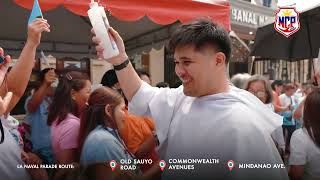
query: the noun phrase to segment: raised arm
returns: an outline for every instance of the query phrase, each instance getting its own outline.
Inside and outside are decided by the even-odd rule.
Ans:
[[[303,115],[304,104],[305,100],[303,100],[299,105],[297,109],[294,111],[293,116],[294,119],[301,119]]]
[[[11,100],[12,96],[12,92],[8,92],[4,95],[6,96],[2,99],[1,95],[0,98],[0,116],[4,114],[6,111]],[[10,56],[6,56],[5,59],[4,63],[1,65],[0,66],[0,84],[2,84],[5,78],[9,65],[9,64],[11,60]],[[3,56],[4,54],[4,52],[2,48],[0,48],[0,56]]]
[[[288,107],[282,107],[276,94],[273,93],[273,102],[272,102],[274,106],[276,114],[277,113],[284,112],[288,110]]]
[[[28,102],[27,104],[27,108],[28,112],[34,112],[38,109],[40,105],[43,100],[43,99],[47,94],[48,91],[50,91],[51,85],[56,79],[56,75],[53,68],[44,75],[44,79],[40,86],[35,92],[32,97]]]
[[[142,83],[139,77],[134,69],[132,65],[129,60],[129,62],[126,67],[120,70],[116,70],[116,72],[120,86],[125,95],[129,102],[132,98],[136,93],[140,87]],[[116,43],[119,50],[119,55],[106,60],[114,66],[118,66],[124,63],[127,63],[128,57],[125,51],[125,46],[123,41],[119,34],[113,28],[109,28],[109,32],[113,37]],[[104,50],[101,46],[97,45],[96,49],[98,53],[99,57],[103,58],[103,50]],[[101,40],[96,37],[93,37],[93,41],[98,44],[100,44]]]
[[[14,107],[23,95],[29,81],[33,66],[34,68],[36,49],[39,44],[40,44],[41,34],[43,31],[50,32],[49,25],[46,20],[42,19],[37,19],[28,26],[28,37],[25,45],[16,64],[13,66],[12,70],[8,73],[7,78],[7,85],[8,91],[10,91],[14,94],[7,109],[6,114],[10,112]],[[5,86],[1,86],[0,93],[2,97],[5,95],[7,90]]]

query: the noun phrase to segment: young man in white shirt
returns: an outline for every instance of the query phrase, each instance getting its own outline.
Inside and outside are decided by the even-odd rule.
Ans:
[[[293,96],[295,92],[295,87],[293,84],[289,83],[290,84],[286,84],[284,88],[285,92],[285,93],[280,95],[279,97],[281,106],[285,107],[289,107],[287,111],[282,112],[281,114],[283,117],[283,131],[286,143],[286,149],[287,153],[289,151],[289,147],[290,141],[292,134],[295,130],[295,128],[296,128],[294,119],[292,118],[293,114],[293,108],[295,105],[294,97]]]
[[[194,170],[164,170],[163,179],[260,179],[289,179],[285,169],[239,169],[238,164],[263,163],[283,163],[271,137],[271,132],[281,125],[279,117],[268,109],[255,97],[248,92],[236,88],[230,85],[227,74],[227,64],[230,58],[231,50],[231,44],[228,33],[221,27],[206,19],[200,19],[180,26],[172,36],[170,43],[170,48],[174,53],[176,73],[181,80],[183,85],[176,89],[150,87],[147,83],[142,82],[129,61],[125,51],[123,40],[116,31],[110,28],[110,32],[113,36],[120,52],[118,56],[108,59],[113,65],[119,80],[121,88],[129,101],[129,110],[139,115],[151,115],[156,122],[160,144],[167,166],[172,165],[172,159],[220,159],[218,164],[194,164]],[[228,160],[232,160],[236,163],[234,170],[230,172],[227,165]],[[102,54],[103,48],[97,45],[98,56]],[[99,39],[94,36],[93,41],[99,43]]]

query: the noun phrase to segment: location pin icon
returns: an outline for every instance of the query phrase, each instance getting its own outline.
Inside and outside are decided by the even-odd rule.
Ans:
[[[111,160],[109,164],[112,170],[113,171],[114,171],[117,165],[116,161],[115,160]]]
[[[234,161],[233,160],[229,160],[227,163],[227,165],[230,171],[232,171],[232,170],[234,167]]]
[[[166,162],[163,160],[162,159],[159,163],[159,164],[161,171],[163,171],[166,165]]]

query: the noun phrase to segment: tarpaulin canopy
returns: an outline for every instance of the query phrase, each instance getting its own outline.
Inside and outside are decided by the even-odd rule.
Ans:
[[[99,0],[100,5],[104,6],[113,16],[121,20],[128,21],[136,21],[146,16],[155,23],[163,25],[171,24],[177,21],[186,22],[198,17],[209,17],[224,26],[228,30],[230,30],[230,6],[228,1],[224,0],[147,0]],[[87,11],[89,8],[89,4],[91,0],[39,0],[40,6],[43,11],[48,11],[56,8],[59,6],[63,6],[70,11],[78,15],[87,16]],[[34,0],[14,0],[16,4],[31,10]]]
[[[60,6],[52,10],[43,12],[43,17],[49,21],[51,32],[42,34],[41,43],[37,50],[43,50],[46,54],[50,54],[58,58],[67,57],[73,57],[79,59],[85,57],[96,57],[94,45],[91,39],[92,35],[90,31],[92,28],[88,17],[80,16],[73,13],[62,6]],[[125,42],[127,53],[130,55],[138,54],[142,52],[149,52],[152,48],[161,49],[166,41],[179,23],[175,23],[168,25],[160,25],[151,21],[146,17],[134,22],[122,21],[108,14],[108,18],[110,23],[121,35]],[[17,58],[20,54],[27,36],[27,24],[31,11],[16,4],[14,0],[1,0],[0,7],[0,19],[4,20],[5,25],[0,27],[0,46],[4,48],[6,52],[15,58]]]
[[[125,41],[127,53],[130,55],[138,54],[142,52],[149,52],[152,48],[161,49],[172,33],[180,23],[177,19],[172,23],[167,25],[157,24],[150,17],[152,9],[155,12],[162,12],[161,16],[165,19],[168,13],[176,13],[175,19],[181,16],[178,12],[183,12],[195,17],[197,13],[205,16],[204,6],[210,8],[210,18],[222,12],[216,9],[222,7],[227,9],[223,17],[227,23],[226,27],[229,27],[229,2],[213,0],[198,0],[194,2],[190,0],[166,0],[168,9],[164,5],[160,7],[152,6],[149,1],[157,1],[159,0],[145,0],[144,5],[142,0],[100,0],[100,3],[105,5],[104,1],[109,2],[105,9],[111,11],[111,15],[107,13],[110,24],[117,30]],[[91,25],[88,17],[83,16],[79,16],[80,12],[86,16],[86,11],[89,7],[89,0],[67,0],[63,1],[59,0],[38,0],[42,9],[44,18],[47,19],[51,27],[51,32],[43,34],[39,49],[56,57],[63,57],[68,56],[76,58],[80,58],[84,56],[95,56],[94,45],[91,39],[93,35],[90,33]],[[5,22],[6,25],[0,29],[0,45],[6,49],[6,52],[15,57],[19,55],[24,43],[26,36],[27,22],[30,15],[30,10],[33,4],[33,0],[1,0],[0,7],[0,19],[6,20],[10,16],[10,20]],[[128,19],[125,21],[121,20],[119,16],[116,16],[117,11],[123,12],[124,16],[127,15],[135,18]],[[186,1],[198,4],[190,10],[190,6],[186,5]],[[138,16],[134,12],[141,12],[144,11],[144,15]],[[174,10],[172,8],[173,4],[178,9]],[[167,19],[167,24],[174,20]],[[218,19],[214,17],[214,21],[218,21]],[[153,6],[158,3],[153,2]],[[177,2],[180,2],[179,7]],[[111,7],[114,7],[114,12]],[[164,2],[164,0],[158,1]],[[77,14],[72,12],[78,12]]]

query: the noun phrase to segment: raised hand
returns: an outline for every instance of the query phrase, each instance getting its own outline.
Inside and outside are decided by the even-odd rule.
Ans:
[[[42,32],[50,32],[50,26],[45,19],[37,18],[29,25],[28,26],[28,34],[27,43],[29,43],[35,46],[38,46],[40,44],[41,36]]]
[[[57,78],[57,77],[54,69],[49,70],[45,75],[45,77],[44,81],[45,79],[44,83],[47,83],[45,84],[49,86],[58,79]]]
[[[114,29],[110,27],[108,30],[109,30],[109,33],[113,38],[117,46],[119,51],[119,55],[112,57],[108,59],[106,59],[109,63],[114,64],[120,64],[127,59],[128,59],[128,57],[125,51],[125,46],[123,41],[121,37],[118,32],[114,30]],[[96,47],[97,53],[99,57],[104,59],[103,54],[103,47],[99,45],[101,42],[101,41],[98,37],[94,36],[92,39],[94,43],[98,44]],[[91,32],[94,34],[94,30],[92,28]]]

